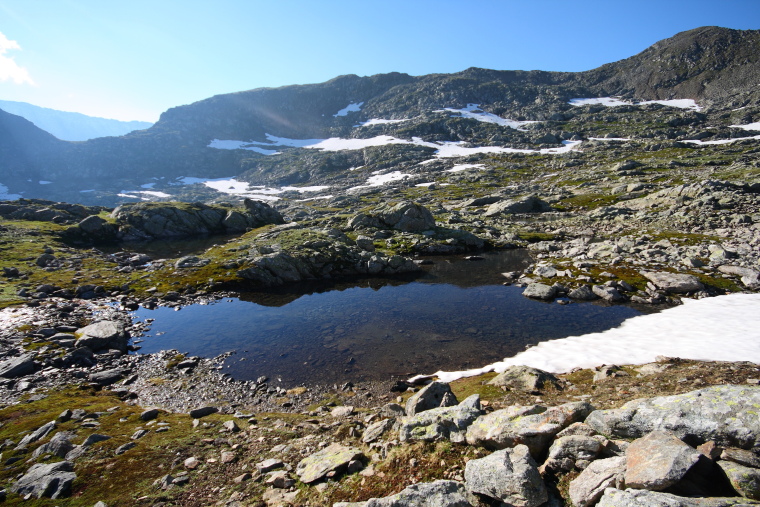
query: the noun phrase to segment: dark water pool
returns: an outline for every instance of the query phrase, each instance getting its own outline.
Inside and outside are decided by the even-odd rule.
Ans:
[[[292,386],[304,383],[328,383],[389,378],[445,370],[458,370],[481,366],[511,356],[540,341],[605,330],[620,325],[625,319],[641,314],[632,307],[586,303],[563,305],[539,302],[523,297],[521,288],[502,285],[501,272],[519,269],[531,261],[524,251],[510,251],[487,255],[483,261],[436,258],[425,274],[414,280],[356,280],[349,284],[314,285],[267,293],[250,293],[234,299],[225,299],[209,305],[192,305],[177,311],[170,308],[136,311],[137,318],[155,318],[150,334],[141,344],[143,353],[173,348],[190,354],[209,357],[233,350],[238,352],[227,360],[225,371],[238,378],[254,379],[262,375],[281,379],[284,386]]]

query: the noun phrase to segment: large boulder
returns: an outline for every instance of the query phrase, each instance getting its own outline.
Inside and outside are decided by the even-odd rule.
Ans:
[[[431,212],[423,206],[409,201],[403,201],[394,205],[386,205],[375,211],[374,215],[384,226],[404,232],[420,232],[435,229],[435,220]]]
[[[519,199],[502,201],[491,204],[483,214],[488,217],[504,214],[541,213],[551,211],[551,205],[535,196],[528,196]]]
[[[553,300],[557,294],[557,290],[555,287],[540,283],[530,283],[523,292],[523,296],[535,299],[546,300]]]
[[[417,440],[431,441],[446,440],[460,443],[465,441],[467,429],[482,413],[478,394],[469,397],[458,405],[454,406],[437,408],[424,411],[403,419],[399,431],[400,441]]]
[[[537,507],[545,503],[549,499],[545,484],[527,447],[523,445],[519,445],[514,448],[499,450],[484,458],[467,461],[465,472],[466,489],[470,492],[503,502],[508,505],[519,507]]]
[[[93,351],[112,349],[117,349],[124,353],[127,353],[127,345],[131,335],[125,330],[124,324],[118,321],[109,321],[96,322],[80,329],[76,332],[77,340],[75,345],[77,348],[86,347]]]
[[[491,449],[501,449],[521,444],[527,445],[532,455],[537,458],[545,453],[557,433],[574,422],[581,422],[594,408],[586,402],[574,402],[547,409],[539,406],[525,407],[512,407],[492,412],[477,419],[467,430],[466,439],[469,444],[481,446]]]
[[[694,465],[699,461],[700,453],[682,441],[672,433],[667,431],[657,430],[631,443],[626,452],[626,462],[625,483],[627,487],[631,488],[661,491],[679,482]]]
[[[34,465],[11,487],[11,491],[22,496],[30,495],[36,498],[48,497],[52,499],[61,498],[70,495],[71,484],[76,479],[76,475],[73,471],[73,463],[66,461],[47,464],[38,464]]]
[[[673,293],[685,293],[703,290],[705,286],[693,275],[664,272],[644,272],[640,273],[651,282],[659,289]]]
[[[760,386],[721,385],[714,386],[684,394],[635,400],[626,403],[622,408],[593,411],[584,422],[608,438],[636,439],[656,430],[669,430],[686,443],[696,445],[712,440],[721,446],[751,449],[760,446],[760,420],[757,416],[757,408],[760,404]]]
[[[548,372],[527,366],[517,365],[508,368],[488,382],[490,385],[494,385],[506,389],[514,389],[524,391],[534,391],[543,389],[545,385],[550,384],[557,386],[559,381],[555,376]]]

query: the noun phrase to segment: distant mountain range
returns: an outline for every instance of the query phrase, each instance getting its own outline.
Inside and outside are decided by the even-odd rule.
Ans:
[[[561,147],[561,140],[590,137],[594,127],[605,123],[605,114],[587,110],[589,130],[569,121],[582,111],[569,102],[576,98],[617,97],[621,103],[632,104],[656,100],[689,99],[702,108],[682,111],[683,119],[669,117],[651,124],[649,137],[679,138],[673,126],[728,122],[738,114],[749,124],[760,103],[760,31],[705,27],[677,34],[632,57],[585,72],[502,71],[473,68],[457,73],[416,76],[394,73],[366,77],[342,76],[323,83],[260,89],[221,95],[165,111],[156,125],[118,137],[104,137],[76,143],[59,140],[21,117],[0,110],[0,183],[23,195],[105,204],[123,200],[123,189],[143,187],[153,190],[183,177],[208,178],[233,177],[252,184],[271,185],[321,184],[351,175],[350,168],[377,172],[431,160],[445,146],[495,146],[529,150]],[[39,186],[38,180],[56,183]]]
[[[41,129],[53,135],[61,140],[70,141],[84,141],[100,137],[121,136],[136,130],[142,130],[151,127],[153,123],[138,121],[123,121],[89,116],[78,113],[61,111],[37,106],[22,102],[0,100],[0,108],[6,112],[25,118]]]

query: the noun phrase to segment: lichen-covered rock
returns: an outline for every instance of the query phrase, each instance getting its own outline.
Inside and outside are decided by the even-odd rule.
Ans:
[[[568,492],[571,500],[576,507],[588,507],[594,505],[604,493],[606,488],[611,487],[618,487],[622,486],[626,463],[626,458],[623,456],[593,461],[578,477],[571,481]]]
[[[518,445],[513,448],[496,451],[487,457],[468,461],[465,470],[466,489],[473,493],[501,501],[508,505],[519,507],[536,507],[546,502],[548,498],[546,487],[527,446]]]
[[[414,484],[406,488],[397,494],[382,498],[369,500],[362,505],[366,507],[472,507],[472,504],[468,501],[464,485],[460,482],[445,480],[438,480],[431,483]]]
[[[701,498],[686,498],[667,493],[633,489],[622,490],[607,488],[597,504],[597,507],[724,507],[749,505],[747,500],[742,498],[725,498],[721,497]]]
[[[468,428],[466,437],[469,444],[482,446],[491,449],[501,449],[521,444],[526,444],[535,458],[542,455],[548,448],[555,435],[563,429],[573,423],[582,421],[594,408],[586,402],[574,402],[547,409],[538,406],[532,407],[523,407],[526,411],[518,411],[513,407],[496,411],[480,417]]]
[[[38,464],[34,465],[11,487],[11,491],[22,496],[30,495],[36,498],[48,497],[52,499],[62,498],[70,494],[71,485],[76,478],[76,474],[73,471],[73,465],[69,460],[50,464]]]
[[[408,399],[405,407],[406,415],[412,416],[420,412],[440,407],[453,406],[457,405],[458,401],[454,395],[448,383],[434,381],[429,384],[413,395]]]
[[[339,473],[345,469],[351,461],[365,459],[363,453],[358,449],[346,447],[337,443],[333,443],[324,449],[315,453],[300,461],[296,468],[296,472],[302,482],[307,484],[321,479],[331,472]]]
[[[760,403],[760,386],[721,385],[677,395],[634,400],[617,409],[593,411],[584,422],[608,438],[639,438],[655,430],[662,429],[672,431],[679,438],[690,444],[696,445],[712,440],[721,446],[727,447],[731,446],[747,449],[760,446],[760,419],[756,416]]]
[[[546,383],[557,385],[559,381],[555,376],[548,372],[527,366],[518,365],[516,366],[511,366],[488,382],[489,384],[504,388],[532,391],[543,389]]]
[[[417,440],[431,441],[448,440],[455,442],[464,442],[467,429],[482,413],[478,394],[469,397],[459,404],[455,406],[437,408],[424,411],[403,419],[399,431],[400,441]]]
[[[392,429],[396,422],[395,419],[384,419],[371,424],[367,427],[362,437],[362,441],[365,443],[371,443],[377,441],[383,434]]]
[[[630,488],[645,489],[655,491],[661,491],[675,484],[683,478],[686,474],[699,460],[700,453],[682,441],[672,433],[667,431],[657,430],[645,436],[632,442],[626,452],[626,461],[625,484]]]
[[[734,462],[720,460],[718,464],[727,476],[732,486],[737,493],[743,497],[755,500],[760,500],[760,470],[742,465]]]

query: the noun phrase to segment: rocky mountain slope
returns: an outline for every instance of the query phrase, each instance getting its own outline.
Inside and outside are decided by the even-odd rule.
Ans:
[[[422,162],[444,159],[480,160],[500,151],[562,148],[561,141],[582,140],[614,133],[643,139],[682,140],[731,137],[728,125],[751,123],[757,111],[758,32],[706,27],[678,34],[630,58],[582,73],[499,71],[473,68],[457,73],[414,77],[396,73],[368,77],[344,76],[319,84],[253,90],[217,96],[166,111],[152,128],[117,137],[96,139],[80,143],[39,143],[40,133],[0,137],[2,160],[9,169],[0,182],[22,196],[111,205],[135,199],[211,199],[229,194],[181,178],[232,178],[256,185],[334,185],[345,189],[369,179],[376,172],[413,165],[418,172],[434,167],[416,166]],[[601,111],[598,104],[584,109],[570,103],[571,99],[613,96],[623,97],[620,107]],[[665,111],[640,104],[647,101],[681,99],[681,103],[669,103]],[[0,124],[8,132],[17,130],[18,121],[2,114]],[[454,152],[452,143],[464,143],[481,151]],[[140,187],[161,190],[156,196],[142,191]],[[39,186],[37,179],[54,183]]]
[[[27,119],[43,130],[52,134],[59,139],[67,141],[83,141],[95,138],[111,136],[121,136],[133,131],[149,128],[152,124],[148,122],[136,121],[124,121],[88,116],[83,114],[56,110],[37,106],[22,102],[0,100],[0,108],[6,112],[20,116]]]

